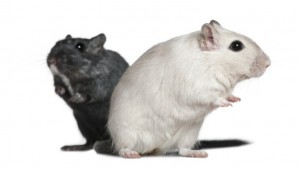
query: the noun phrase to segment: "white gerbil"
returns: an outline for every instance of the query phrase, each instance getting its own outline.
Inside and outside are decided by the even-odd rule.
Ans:
[[[127,158],[138,158],[142,154],[163,154],[174,149],[178,149],[179,155],[189,157],[207,157],[207,152],[200,150],[192,150],[205,116],[218,107],[223,107],[230,106],[232,102],[241,100],[231,94],[237,83],[243,80],[261,76],[271,63],[269,58],[260,48],[257,44],[247,37],[225,29],[216,21],[212,21],[203,25],[201,30],[190,34],[178,37],[156,45],[143,54],[125,73],[119,82],[112,95],[108,124],[108,128],[113,141],[114,147],[120,156]]]

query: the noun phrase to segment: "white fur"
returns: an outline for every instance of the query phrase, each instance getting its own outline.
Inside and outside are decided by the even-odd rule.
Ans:
[[[153,153],[162,154],[174,149],[179,149],[180,155],[193,156],[208,156],[203,152],[191,152],[186,150],[191,148],[197,140],[199,131],[206,115],[218,107],[228,104],[227,97],[232,96],[231,93],[236,84],[243,79],[253,77],[260,76],[265,70],[266,64],[270,64],[268,57],[264,54],[256,44],[248,38],[238,34],[229,31],[217,25],[213,25],[215,39],[218,44],[218,48],[210,51],[204,51],[199,48],[199,39],[203,32],[200,31],[172,39],[166,42],[158,44],[150,49],[137,60],[124,74],[114,91],[112,96],[108,124],[108,128],[112,137],[116,150],[120,151],[120,155],[132,150],[132,153],[137,152],[141,154]],[[237,39],[241,40],[246,45],[245,49],[239,52],[234,52],[227,49],[230,42]],[[259,57],[263,57],[261,65],[264,64],[264,68],[252,68],[255,60]]]
[[[51,64],[50,67],[50,71],[51,69],[52,74],[60,76],[65,85],[67,86],[68,90],[73,97],[74,93],[72,86],[71,88],[71,86],[70,81],[67,76],[66,76],[63,74],[61,74],[55,65]]]

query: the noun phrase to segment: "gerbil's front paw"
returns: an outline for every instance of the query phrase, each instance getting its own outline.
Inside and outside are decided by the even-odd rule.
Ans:
[[[68,98],[68,102],[77,103],[82,103],[86,101],[87,99],[86,95],[78,93],[77,93],[69,99]]]
[[[223,98],[218,98],[214,103],[215,106],[220,107],[225,107],[232,106],[232,104],[227,100]]]
[[[66,93],[66,91],[64,87],[61,86],[57,86],[55,87],[55,91],[58,95],[62,95]]]
[[[232,102],[239,102],[242,100],[240,98],[232,95],[227,97],[227,101]]]

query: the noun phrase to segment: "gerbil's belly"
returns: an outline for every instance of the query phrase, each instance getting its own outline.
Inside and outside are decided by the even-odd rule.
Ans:
[[[145,131],[141,131],[140,135],[142,140],[138,141],[137,142],[134,149],[138,152],[144,154],[164,154],[172,150],[174,150],[180,148],[191,148],[195,143],[198,137],[198,134],[203,122],[203,118],[202,120],[196,121],[192,121],[189,123],[175,123],[172,125],[162,127],[159,129]]]
[[[209,112],[205,107],[200,108],[180,107],[173,104],[171,108],[159,109],[154,110],[150,108],[146,112],[144,108],[133,115],[126,112],[128,111],[122,111],[123,114],[117,112],[117,113],[111,115],[109,120],[108,127],[114,142],[117,151],[124,148],[128,148],[142,154],[163,154],[171,150],[181,148],[191,148],[196,142],[201,125],[205,116]]]

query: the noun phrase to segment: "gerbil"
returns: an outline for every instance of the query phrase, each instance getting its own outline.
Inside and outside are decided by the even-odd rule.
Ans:
[[[269,58],[260,48],[257,44],[247,37],[223,28],[217,21],[212,21],[203,25],[201,30],[190,34],[174,38],[168,41],[158,44],[151,48],[138,59],[124,74],[115,89],[112,96],[108,122],[108,129],[112,138],[115,151],[121,156],[127,158],[137,158],[144,154],[164,154],[172,150],[177,149],[180,156],[192,157],[207,157],[207,152],[200,150],[191,150],[197,139],[198,134],[205,117],[216,108],[230,106],[232,102],[241,101],[238,97],[233,96],[232,92],[237,83],[246,79],[257,77],[261,76],[271,63]]]
[[[86,139],[86,144],[82,145],[63,146],[61,149],[66,151],[87,150],[91,149],[96,141],[110,139],[106,129],[107,119],[111,95],[114,88],[125,71],[128,66],[127,62],[116,52],[104,49],[103,46],[106,40],[104,33],[97,36],[90,39],[74,38],[69,35],[64,39],[57,42],[51,51],[47,58],[47,63],[54,77],[54,84],[56,93],[65,100],[65,101],[72,109],[80,131]]]

